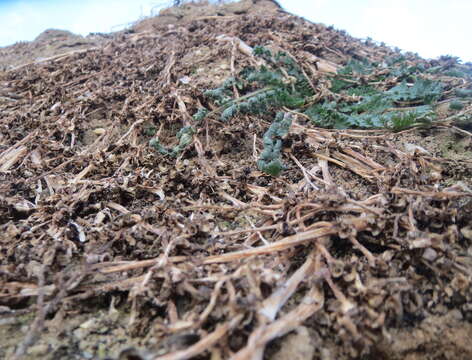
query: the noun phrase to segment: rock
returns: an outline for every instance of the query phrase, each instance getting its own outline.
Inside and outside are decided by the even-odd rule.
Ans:
[[[306,327],[300,326],[295,331],[295,332],[288,335],[280,342],[281,348],[273,357],[273,360],[299,360],[312,359],[314,355],[315,351],[315,345],[312,340],[308,330]]]

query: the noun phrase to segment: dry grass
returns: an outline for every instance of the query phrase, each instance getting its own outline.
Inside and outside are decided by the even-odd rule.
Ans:
[[[441,156],[434,148],[410,151],[402,144],[409,135],[421,140],[424,129],[395,134],[385,131],[338,131],[314,128],[296,112],[283,158],[289,169],[276,179],[257,171],[254,157],[262,148],[260,140],[271,117],[241,116],[226,125],[213,118],[197,125],[191,116],[205,100],[201,91],[217,84],[211,73],[224,77],[254,62],[248,48],[262,43],[285,49],[300,63],[320,96],[328,96],[324,77],[351,56],[363,56],[375,60],[392,52],[388,48],[369,46],[340,33],[281,12],[253,15],[249,9],[244,15],[198,18],[172,26],[155,22],[152,32],[118,35],[102,47],[70,53],[0,73],[0,92],[11,94],[1,105],[0,170],[0,319],[13,328],[28,311],[37,314],[25,339],[0,350],[2,356],[29,356],[54,333],[64,339],[53,344],[44,356],[101,356],[97,347],[100,326],[105,326],[108,335],[100,338],[109,348],[108,356],[126,355],[125,344],[147,349],[138,356],[148,359],[230,358],[237,359],[261,359],[272,354],[267,345],[304,325],[319,339],[313,345],[316,358],[322,358],[324,348],[339,360],[385,350],[385,344],[399,328],[420,326],[421,320],[455,309],[470,320],[472,265],[470,226],[472,205],[470,188],[471,161],[459,163]],[[152,127],[164,143],[174,145],[176,131],[187,124],[197,128],[192,144],[176,159],[165,158],[148,146]],[[106,325],[98,324],[88,343],[78,336],[99,319],[99,309],[108,309]],[[472,355],[470,347],[452,347],[455,358]],[[318,71],[310,56],[317,56]],[[113,317],[116,312],[123,314],[120,321]],[[68,325],[80,318],[83,324]]]

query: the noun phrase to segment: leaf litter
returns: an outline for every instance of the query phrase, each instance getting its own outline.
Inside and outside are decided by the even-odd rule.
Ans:
[[[100,46],[71,51],[32,63],[29,54],[22,65],[0,72],[0,306],[1,356],[7,358],[231,359],[296,358],[334,359],[375,358],[436,358],[467,359],[472,356],[469,334],[472,330],[472,207],[470,141],[470,68],[449,57],[427,61],[406,53],[388,77],[379,63],[400,57],[394,50],[288,14],[269,1],[244,1],[220,6],[197,3],[171,8],[104,39]],[[306,108],[283,106],[279,117],[270,106],[257,114],[239,112],[223,123],[214,100],[204,95],[244,69],[262,65],[251,50],[259,46],[285,53],[297,63],[312,90]],[[424,94],[431,94],[436,119],[394,132],[384,129],[322,129],[305,109],[333,102],[331,113],[351,104],[357,108],[372,94],[371,83],[394,98],[387,103],[397,111],[422,105]],[[233,82],[226,88],[229,99],[241,99],[240,89]],[[418,67],[427,80],[413,82]],[[459,100],[464,107],[448,105]]]

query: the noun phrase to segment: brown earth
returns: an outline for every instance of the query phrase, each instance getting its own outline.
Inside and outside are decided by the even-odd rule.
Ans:
[[[0,47],[0,70],[6,71],[10,69],[14,69],[23,65],[44,62],[48,60],[60,58],[66,53],[79,52],[94,48],[101,45],[107,39],[108,35],[100,34],[90,35],[86,37],[74,34],[68,31],[53,29],[49,29],[42,32],[33,42],[20,42],[10,46],[4,47]]]
[[[451,124],[449,110],[432,126],[395,133],[384,130],[329,130],[312,127],[300,114],[295,114],[283,155],[287,169],[277,178],[258,171],[256,162],[272,113],[258,116],[241,115],[225,124],[213,116],[198,124],[191,116],[202,105],[211,106],[202,93],[255,61],[249,49],[259,44],[287,51],[303,66],[317,93],[327,96],[326,77],[354,57],[376,61],[394,53],[392,49],[357,40],[342,32],[289,15],[271,1],[246,1],[221,6],[190,4],[162,11],[160,16],[143,20],[126,31],[84,39],[63,31],[45,32],[33,42],[0,49],[0,358],[14,359],[308,359],[472,359],[472,306],[472,166],[470,133]],[[192,142],[176,159],[159,154],[147,144],[154,136],[167,145],[175,145],[177,130],[190,123],[196,130]],[[453,78],[441,78],[452,89],[471,85]],[[430,62],[408,54],[408,61],[433,66]]]

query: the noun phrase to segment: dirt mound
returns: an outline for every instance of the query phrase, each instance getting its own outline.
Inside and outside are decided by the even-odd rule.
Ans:
[[[64,30],[49,29],[42,32],[33,42],[20,42],[10,46],[0,48],[0,71],[3,71],[31,63],[38,63],[73,52],[81,51],[99,46],[106,40],[107,36],[98,34],[85,37],[80,36]]]
[[[223,6],[211,4],[205,2],[185,3],[181,6],[168,8],[161,11],[159,16],[146,18],[137,22],[124,31],[119,31],[113,34],[94,33],[84,37],[65,30],[53,29],[48,29],[36,37],[35,41],[27,42],[19,42],[13,45],[0,48],[0,71],[16,68],[26,64],[39,63],[49,60],[66,56],[75,52],[86,51],[101,46],[112,36],[119,36],[123,33],[134,33],[153,32],[157,28],[164,25],[183,25],[197,19],[208,19],[212,17],[223,17],[243,15],[247,13],[256,14],[262,14],[282,9],[275,1],[265,0],[254,1],[250,0],[245,0],[238,2],[230,3]]]
[[[265,0],[254,1],[252,0],[243,0],[238,2],[229,3],[223,6],[205,2],[189,3],[185,3],[181,6],[168,8],[161,10],[158,17],[151,17],[140,21],[131,27],[131,31],[143,32],[148,31],[153,31],[157,28],[163,25],[184,25],[196,20],[207,20],[216,18],[220,19],[231,17],[236,17],[247,14],[255,15],[257,14],[261,15],[280,10],[282,10],[280,6],[275,1]]]
[[[6,358],[85,359],[263,359],[311,358],[320,359],[471,359],[470,337],[472,316],[472,186],[471,133],[455,125],[470,124],[471,103],[469,69],[450,57],[431,62],[351,37],[345,33],[287,14],[271,2],[244,2],[220,6],[191,4],[167,10],[109,38],[100,45],[0,72],[0,357]],[[53,31],[36,38],[36,44],[75,40],[68,33]],[[355,130],[320,128],[319,124],[338,126],[349,122],[359,124]],[[396,130],[375,129],[378,118]]]

